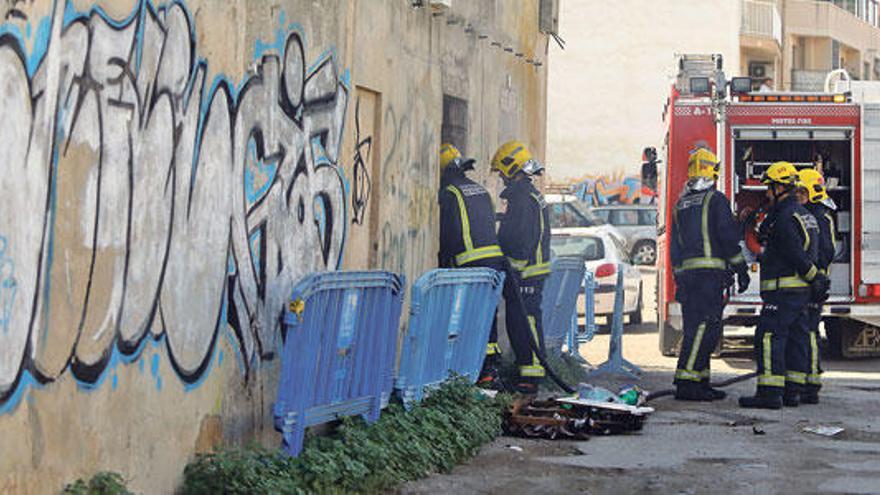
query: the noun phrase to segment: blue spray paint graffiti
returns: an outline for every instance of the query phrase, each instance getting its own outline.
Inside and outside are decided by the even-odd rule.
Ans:
[[[115,366],[137,360],[142,371],[145,343],[165,348],[170,368],[189,391],[201,384],[217,357],[218,334],[229,325],[244,375],[258,359],[271,359],[279,345],[280,319],[290,285],[308,272],[339,267],[346,234],[346,183],[338,160],[350,88],[350,74],[337,69],[335,51],[329,50],[307,65],[303,30],[281,18],[271,43],[255,42],[253,71],[236,83],[222,74],[210,75],[208,60],[199,58],[195,23],[183,0],[161,5],[141,0],[125,19],[115,20],[98,7],[79,13],[70,1],[57,0],[54,14],[33,23],[25,12],[0,26],[0,77],[8,91],[0,96],[0,189],[11,192],[0,197],[0,399],[0,414],[14,408],[29,385],[50,383],[69,371],[83,390],[98,388],[109,375],[114,389],[120,384]],[[159,390],[163,386],[155,350],[151,372]],[[19,205],[47,205],[44,211],[22,213]],[[57,88],[46,88],[50,70],[57,80]]]

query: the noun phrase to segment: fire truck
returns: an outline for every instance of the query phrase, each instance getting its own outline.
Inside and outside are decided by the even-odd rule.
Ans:
[[[759,178],[772,162],[789,161],[799,168],[812,167],[820,169],[826,177],[828,193],[836,203],[836,255],[830,271],[831,295],[823,311],[823,326],[830,350],[844,357],[880,356],[880,82],[850,81],[845,77],[830,73],[823,92],[776,92],[754,91],[749,77],[725,79],[720,55],[684,55],[679,57],[679,72],[664,110],[666,159],[658,188],[658,317],[661,352],[672,356],[679,350],[682,333],[681,306],[675,301],[675,287],[669,251],[671,212],[687,180],[688,154],[697,146],[709,146],[722,160],[718,187],[730,200],[731,208],[745,230],[742,248],[750,267],[753,283],[744,295],[730,291],[724,313],[725,333],[733,328],[756,325],[760,309],[760,265],[757,255],[761,250],[755,233],[764,215],[766,191]]]

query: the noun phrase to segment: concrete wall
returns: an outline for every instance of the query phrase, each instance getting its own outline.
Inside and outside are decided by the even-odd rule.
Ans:
[[[545,60],[547,41],[537,30],[537,1],[455,1],[450,12],[434,18],[428,8],[413,9],[409,1],[189,0],[162,5],[148,0],[33,0],[3,3],[0,34],[0,352],[0,493],[54,493],[67,481],[105,469],[123,472],[137,492],[170,493],[194,452],[253,439],[277,446],[270,415],[279,369],[279,316],[292,283],[312,270],[384,268],[404,273],[410,281],[435,264],[437,161],[444,92],[468,101],[468,150],[480,160],[479,177],[487,178],[487,160],[502,141],[516,137],[533,145],[539,158],[544,158],[546,70],[522,62],[527,58]],[[520,59],[489,44],[494,39],[525,54]]]
[[[598,1],[590,0],[563,0],[560,31],[567,44],[564,51],[551,42],[548,106],[548,175],[555,182],[596,174],[619,171],[634,172],[639,170],[642,149],[650,144],[659,148],[662,143],[664,128],[661,118],[663,106],[669,93],[670,77],[675,75],[675,53],[723,53],[726,68],[739,69],[739,44],[740,2],[729,0],[661,0],[650,2],[635,0]]]

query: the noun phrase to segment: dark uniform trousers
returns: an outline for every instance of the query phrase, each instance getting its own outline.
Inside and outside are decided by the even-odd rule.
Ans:
[[[677,289],[676,296],[681,304],[683,320],[683,339],[675,377],[675,383],[698,382],[708,382],[710,375],[710,360],[711,354],[718,344],[722,331],[722,318],[724,303],[724,292],[726,288],[726,274],[717,270],[700,270],[681,273],[677,277]]]
[[[804,389],[807,376],[810,372],[810,339],[808,306],[810,299],[809,291],[798,291],[782,291],[763,295],[764,301],[755,337],[755,357],[757,362],[758,382],[758,390],[760,395],[782,395],[784,391],[799,393]]]
[[[502,292],[505,303],[505,322],[508,336],[515,358],[518,367],[528,366],[534,363],[530,341],[531,337],[528,310],[523,296],[518,273],[513,269],[505,258],[495,257],[475,261],[462,266],[462,268],[485,267],[494,269],[505,274],[504,286]],[[498,345],[497,312],[492,324],[487,349],[487,360],[491,363],[496,360],[500,354],[500,349]]]
[[[808,324],[809,334],[808,338],[809,352],[809,370],[806,378],[805,391],[813,394],[817,393],[821,388],[821,375],[823,371],[821,368],[820,361],[818,341],[819,333],[819,326],[822,319],[822,305],[817,303],[811,302],[808,306]]]

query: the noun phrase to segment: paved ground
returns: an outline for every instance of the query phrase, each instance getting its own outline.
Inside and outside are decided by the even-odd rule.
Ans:
[[[538,441],[504,437],[485,447],[476,459],[446,475],[439,475],[403,487],[403,493],[616,493],[880,493],[880,360],[826,362],[825,387],[822,404],[768,412],[743,410],[736,406],[736,397],[752,393],[754,381],[729,387],[731,398],[711,404],[682,403],[664,397],[650,404],[657,409],[639,435],[595,437],[586,442]],[[627,327],[624,342],[624,357],[642,367],[644,375],[639,383],[646,390],[668,389],[676,362],[659,354],[651,299],[645,303],[645,325]],[[718,377],[750,371],[753,365],[747,356],[735,355],[713,360],[713,369]],[[600,336],[581,348],[581,354],[594,365],[603,361],[608,349],[608,336]],[[838,425],[846,429],[832,439],[803,431],[804,425]],[[609,388],[627,383],[600,381]]]

